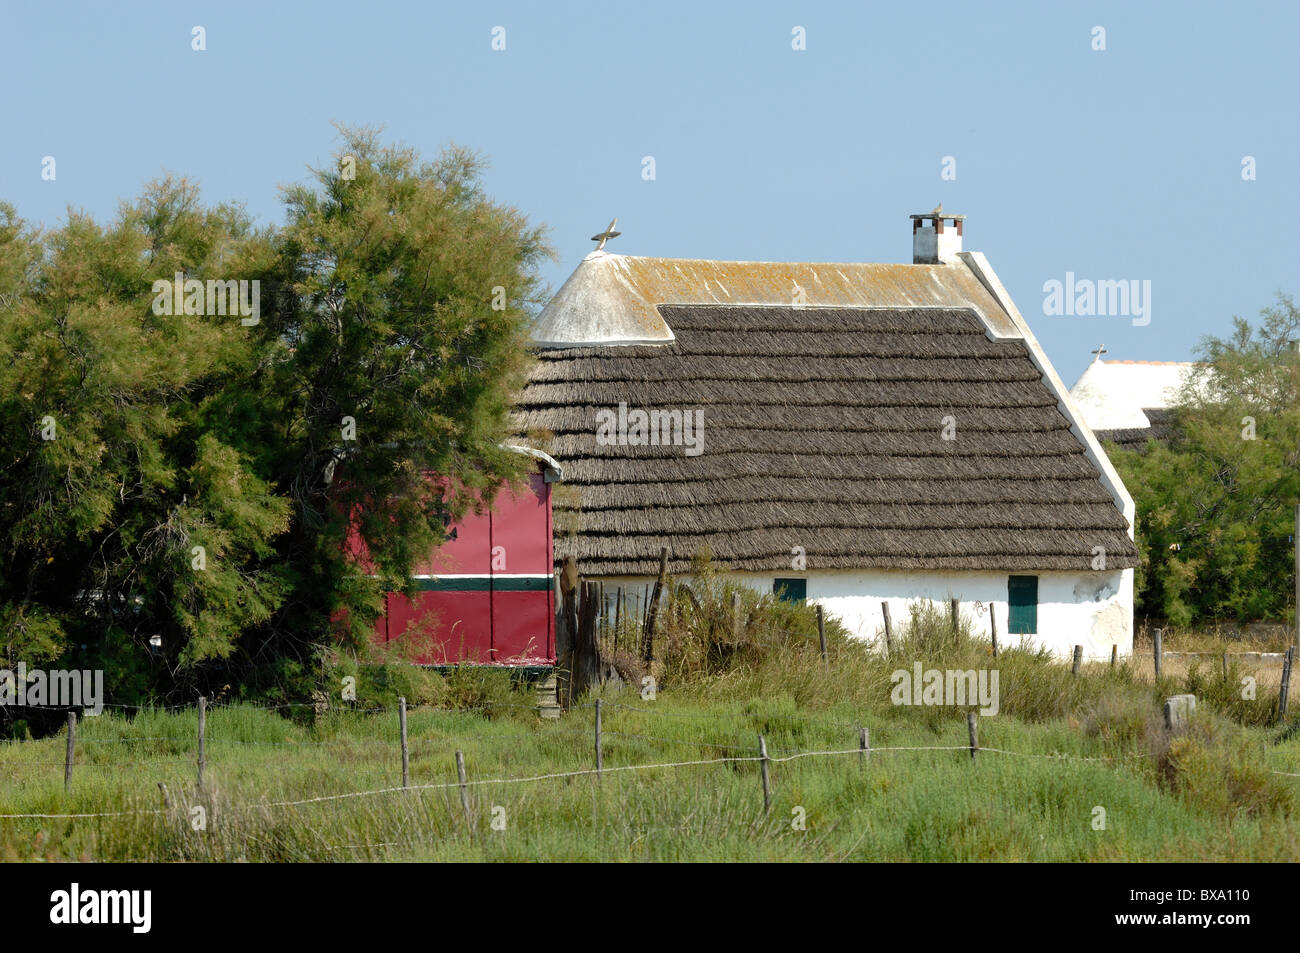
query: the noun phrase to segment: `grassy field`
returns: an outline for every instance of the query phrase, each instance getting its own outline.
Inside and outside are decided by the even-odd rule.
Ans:
[[[592,698],[555,721],[538,717],[532,690],[483,671],[455,695],[473,709],[417,707],[409,715],[411,791],[402,791],[397,711],[280,709],[225,705],[208,713],[206,789],[195,786],[196,711],[113,713],[81,720],[71,793],[63,792],[64,737],[0,744],[0,814],[130,813],[107,817],[0,818],[0,860],[346,861],[351,860],[860,860],[917,861],[1293,860],[1300,856],[1300,776],[1300,739],[1273,718],[1274,695],[1242,700],[1238,666],[1224,680],[1218,662],[1170,673],[1155,687],[1140,664],[1086,664],[1081,677],[1040,656],[1006,651],[995,661],[986,645],[921,624],[889,659],[833,634],[825,662],[804,620],[784,620],[780,635],[729,640],[702,619],[673,618],[657,698],[643,701],[632,688],[603,695],[604,775],[545,776],[594,768]],[[998,670],[1001,713],[978,720],[981,750],[971,761],[964,708],[891,704],[891,672],[920,660],[927,667]],[[1198,712],[1188,733],[1170,738],[1159,715],[1164,696],[1189,689],[1198,694]],[[772,805],[765,816],[756,748],[761,732],[771,758]],[[463,810],[453,753],[465,752],[470,812]],[[856,755],[860,725],[870,731],[870,759]],[[394,702],[375,688],[365,707]],[[196,831],[196,806],[207,815]]]

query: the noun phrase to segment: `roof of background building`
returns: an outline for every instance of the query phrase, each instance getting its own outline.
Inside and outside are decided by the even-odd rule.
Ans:
[[[1096,437],[1101,440],[1115,443],[1126,450],[1141,450],[1152,440],[1160,442],[1169,440],[1174,428],[1174,411],[1170,409],[1143,408],[1143,413],[1149,421],[1149,426],[1136,428],[1125,428],[1094,431]]]
[[[1197,366],[1190,362],[1127,361],[1110,361],[1094,360],[1070,390],[1070,394],[1088,426],[1096,432],[1147,428],[1152,425],[1145,409],[1166,409],[1174,404],[1191,368]]]

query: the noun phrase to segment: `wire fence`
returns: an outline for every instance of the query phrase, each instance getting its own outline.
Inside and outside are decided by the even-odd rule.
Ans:
[[[883,754],[906,752],[956,752],[985,754],[1023,755],[1088,762],[1111,760],[1107,758],[1083,758],[1065,755],[1036,755],[993,747],[962,745],[935,745],[931,746],[890,746],[799,751],[783,755],[764,754],[730,755],[713,758],[607,766],[511,777],[500,777],[414,784],[344,792],[299,799],[249,801],[240,806],[247,808],[266,808],[295,807],[401,793],[520,784],[633,772],[750,763],[785,764],[809,758],[855,756],[862,758]],[[155,809],[75,813],[0,813],[0,819],[65,819],[163,815],[169,813],[166,808]],[[708,742],[690,742],[706,746]]]
[[[199,789],[203,789],[202,772],[208,744],[244,747],[331,749],[372,748],[401,749],[403,784],[292,799],[247,801],[234,807],[263,809],[298,807],[410,792],[460,789],[463,799],[471,788],[539,783],[554,780],[725,765],[762,764],[764,803],[769,803],[767,767],[815,758],[858,757],[864,764],[875,755],[932,752],[963,752],[973,760],[983,754],[1064,762],[1123,765],[1149,758],[1142,754],[1089,756],[1055,752],[1031,752],[978,744],[976,728],[977,717],[969,715],[970,738],[968,744],[871,746],[866,727],[853,723],[782,712],[685,713],[599,700],[579,707],[596,709],[593,728],[564,728],[552,725],[542,730],[483,735],[484,740],[517,742],[522,739],[544,742],[552,738],[586,737],[594,740],[596,767],[533,774],[474,779],[462,775],[458,781],[409,783],[408,758],[412,746],[440,746],[446,754],[452,738],[350,739],[274,742],[200,736],[197,748],[187,750],[184,756],[140,760],[72,761],[73,745],[68,744],[69,761],[20,761],[4,767],[65,767],[65,783],[71,784],[72,769],[186,764],[199,766]],[[860,733],[858,746],[788,750],[769,748],[760,733],[757,746],[705,738],[675,738],[628,731],[604,730],[602,716],[605,708],[665,718],[740,719],[815,721],[822,727],[851,727]],[[654,744],[712,749],[726,753],[712,757],[607,765],[602,764],[605,739],[626,739]],[[43,819],[84,819],[166,815],[169,808],[90,812],[46,813],[0,813],[0,820]],[[152,735],[84,739],[84,744],[186,744],[182,739]],[[1300,773],[1270,769],[1272,774],[1295,779]],[[463,767],[463,753],[455,751],[458,767]],[[400,706],[373,711],[411,711]],[[373,710],[349,710],[367,713]]]
[[[157,734],[81,738],[82,757],[76,758],[75,715],[69,714],[66,756],[63,761],[0,761],[5,770],[64,767],[65,789],[70,790],[75,771],[195,764],[200,791],[209,746],[249,749],[344,751],[400,748],[402,785],[330,794],[294,800],[249,802],[251,806],[276,808],[342,801],[406,791],[428,791],[459,787],[464,801],[470,787],[537,783],[547,780],[761,762],[765,806],[769,800],[768,767],[804,759],[853,755],[863,758],[880,753],[968,751],[972,760],[981,752],[1006,757],[1112,764],[1141,762],[1148,755],[1092,756],[1022,751],[977,745],[976,716],[969,715],[969,745],[896,746],[870,747],[864,725],[818,713],[754,710],[699,712],[675,711],[602,699],[566,706],[571,711],[594,710],[594,730],[551,726],[546,731],[492,732],[481,735],[486,742],[545,742],[561,738],[592,737],[595,750],[595,767],[522,776],[467,780],[462,772],[459,781],[410,784],[409,761],[411,750],[427,755],[439,749],[448,754],[453,737],[408,737],[407,718],[413,714],[457,719],[502,710],[539,710],[536,704],[484,700],[459,708],[426,705],[408,706],[403,698],[398,705],[337,704],[332,698],[258,705],[231,700],[214,703],[199,699],[197,748],[189,747],[194,740]],[[227,711],[283,712],[309,709],[317,716],[368,716],[399,715],[400,738],[355,738],[267,741],[206,735],[206,715]],[[765,732],[781,724],[837,732],[851,730],[861,735],[858,747],[803,750],[769,748],[760,732],[758,749],[737,739],[671,737],[630,730],[604,729],[601,709],[630,714],[715,724],[745,722]],[[602,764],[605,739],[678,749],[689,748],[717,756],[608,766]],[[786,630],[766,631],[749,619],[736,643],[793,645],[819,651],[825,660],[829,654],[819,614],[819,635],[795,638]],[[168,813],[161,809],[52,814],[0,814],[0,819],[117,817]],[[188,704],[109,704],[102,707],[123,712],[175,712],[191,708]],[[1086,655],[1081,645],[1073,651],[1074,674],[1079,675],[1082,661],[1118,663],[1117,649],[1106,656]],[[85,745],[98,753],[115,744],[126,746],[127,758],[85,757]],[[1285,714],[1292,652],[1286,653],[1278,714]],[[1151,657],[1158,680],[1164,655],[1160,631],[1155,630]],[[147,745],[181,747],[181,751],[141,751]],[[1300,773],[1270,769],[1273,775],[1300,778]],[[26,707],[66,711],[66,706],[42,705]],[[463,769],[462,752],[456,751],[458,767]],[[989,641],[996,657],[996,635]],[[1223,656],[1224,674],[1228,674],[1227,654]]]

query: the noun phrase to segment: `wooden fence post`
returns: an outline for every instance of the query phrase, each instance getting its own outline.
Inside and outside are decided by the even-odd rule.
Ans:
[[[1112,645],[1112,648],[1110,660],[1110,667],[1114,669],[1117,663],[1118,643]]]
[[[769,762],[765,738],[760,733],[759,738],[759,747],[761,774],[764,804],[764,817],[770,812],[770,795]]]
[[[619,648],[619,632],[621,625],[622,610],[623,590],[621,586],[616,588],[615,597],[614,639],[613,641],[615,653]]]
[[[991,632],[992,658],[998,658],[998,638],[995,609],[994,604],[990,601],[989,609]]]
[[[409,756],[407,722],[407,704],[406,699],[403,695],[399,700],[399,722],[401,745],[402,779],[403,788],[409,788]]]
[[[602,724],[602,700],[597,698],[595,702],[595,749],[597,777],[599,782],[602,775],[603,769]]]
[[[882,602],[882,607],[887,654],[892,654],[892,627],[890,610],[888,602]]]
[[[955,637],[959,630],[959,600],[953,597],[950,601],[950,617],[952,631]]]
[[[743,627],[743,622],[741,610],[741,594],[738,592],[733,592],[732,597],[732,632],[733,642],[738,644],[741,638]]]
[[[561,708],[568,709],[576,698],[593,685],[599,684],[602,678],[601,649],[598,630],[599,614],[602,610],[603,585],[593,581],[580,580],[574,564],[569,556],[562,574],[561,593],[563,604],[556,641],[557,661],[556,667],[557,689],[557,700]]]
[[[598,616],[603,606],[603,583],[595,582],[584,583],[584,622],[580,628],[581,668],[582,673],[579,688],[579,692],[602,684],[603,676],[600,646],[598,635]]]
[[[69,711],[68,715],[65,764],[65,792],[69,791],[71,784],[75,749],[75,738],[76,716],[75,711]]]
[[[197,786],[201,789],[204,784],[205,754],[206,714],[206,696],[200,696],[198,700],[198,746],[197,769]]]
[[[822,605],[817,605],[817,622],[821,656],[824,662],[827,658],[827,649],[825,632],[824,611]]]
[[[564,561],[563,569],[557,573],[559,592],[559,605],[556,638],[556,655],[557,702],[562,709],[567,710],[571,707],[574,696],[575,669],[578,622],[579,575],[575,558],[569,555]]]
[[[1082,645],[1075,645],[1073,655],[1072,674],[1077,677],[1080,673],[1083,651]]]
[[[598,620],[596,625],[595,638],[593,642],[596,648],[595,657],[597,662],[607,654],[603,649],[602,631],[607,631],[608,627],[606,616],[606,609],[607,605],[604,590],[604,581],[596,583],[596,603],[595,610]]]
[[[456,750],[455,755],[461,803],[465,816],[467,827],[472,829],[472,822],[465,764],[462,750]]]
[[[653,659],[653,647],[659,597],[666,580],[668,551],[667,547],[661,547],[659,571],[647,609],[643,642],[644,661],[648,663]]]
[[[1295,650],[1295,646],[1289,646],[1284,658],[1281,682],[1279,690],[1278,711],[1279,720],[1287,714],[1289,687]]]
[[[978,749],[977,726],[977,715],[973,712],[968,712],[967,717],[969,739],[970,755],[973,762],[975,760]]]
[[[1153,630],[1153,644],[1154,674],[1155,680],[1158,682],[1161,677],[1162,671],[1162,630],[1158,628]]]
[[[1225,682],[1228,678],[1229,674],[1229,668],[1228,653],[1224,652],[1222,655],[1222,672]]]
[[[869,730],[865,727],[861,727],[859,733],[860,765],[865,766],[865,762],[869,757],[870,750],[869,739]]]

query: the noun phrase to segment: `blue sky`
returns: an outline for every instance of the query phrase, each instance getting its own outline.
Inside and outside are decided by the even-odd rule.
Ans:
[[[264,223],[282,221],[279,185],[307,179],[306,166],[325,164],[339,143],[331,122],[384,125],[388,137],[431,155],[451,140],[488,156],[487,189],[549,227],[560,258],[544,274],[556,288],[613,216],[624,233],[609,248],[629,254],[759,260],[908,262],[911,252],[909,213],[944,207],[967,215],[965,248],[985,252],[1069,385],[1100,342],[1114,359],[1186,360],[1202,334],[1226,332],[1232,314],[1252,317],[1279,292],[1300,293],[1295,257],[1300,226],[1300,126],[1295,119],[1300,4],[671,3],[192,3],[28,3],[0,0],[0,195],[31,221],[57,225],[71,205],[107,219],[149,179],[170,171],[197,179],[209,201],[240,199]],[[1151,323],[1137,328],[1127,317],[1045,316],[1043,283],[1066,275],[1152,281]],[[41,162],[49,154],[57,161],[56,181],[42,181]],[[206,51],[191,49],[192,27],[206,30]],[[941,179],[944,156],[956,159],[956,180]],[[654,156],[656,179],[642,179],[642,157]],[[505,27],[506,50],[491,49],[495,26]],[[1256,180],[1242,179],[1244,156],[1255,158]],[[1105,27],[1106,50],[1092,49],[1095,26]],[[796,25],[806,32],[806,50],[791,49]]]

